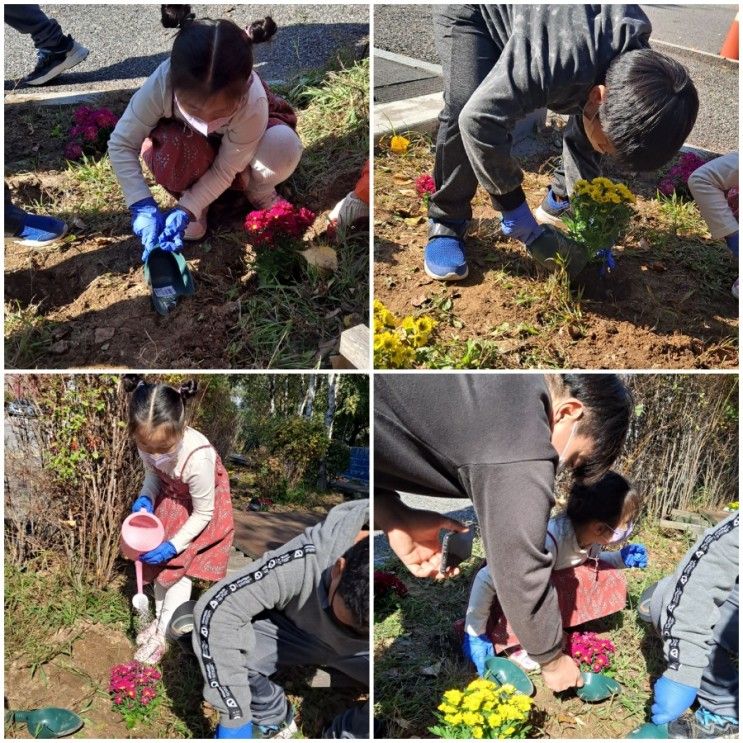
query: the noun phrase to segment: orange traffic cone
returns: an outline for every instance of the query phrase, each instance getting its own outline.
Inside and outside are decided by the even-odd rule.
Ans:
[[[739,59],[739,15],[737,12],[735,18],[731,25],[720,52],[720,56],[728,59],[737,60]]]

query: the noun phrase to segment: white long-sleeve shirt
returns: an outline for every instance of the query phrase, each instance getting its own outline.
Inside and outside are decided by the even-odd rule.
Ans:
[[[603,551],[603,545],[593,544],[583,549],[579,544],[572,524],[567,516],[560,515],[549,520],[547,530],[544,548],[552,557],[553,561],[552,571],[581,565],[591,558],[597,558],[613,567],[623,569],[625,566],[619,551]],[[466,614],[465,627],[467,634],[478,636],[485,633],[493,599],[496,593],[494,583],[487,565],[477,573],[473,582]]]
[[[140,151],[144,141],[162,118],[184,119],[174,101],[174,95],[170,80],[170,59],[159,66],[132,98],[110,137],[108,149],[113,169],[122,188],[127,207],[152,195],[143,175],[139,160]],[[265,90],[257,74],[253,71],[241,106],[225,125],[215,132],[223,135],[218,154],[208,171],[180,197],[179,205],[198,216],[232,184],[236,175],[247,168],[254,156],[259,142],[266,130],[268,122],[268,102]]]
[[[738,231],[738,222],[728,202],[724,192],[739,184],[739,152],[733,152],[709,161],[693,172],[689,178],[688,185],[701,214],[708,226],[713,239],[722,239]]]
[[[179,531],[169,540],[174,546],[179,554],[200,534],[210,521],[214,513],[216,452],[204,435],[187,426],[184,433],[183,441],[178,452],[178,458],[172,467],[164,466],[162,470],[166,475],[180,480],[188,486],[194,510]],[[161,481],[153,468],[143,460],[145,479],[140,493],[147,496],[155,503],[161,487]],[[209,447],[201,448],[190,456],[198,447]]]

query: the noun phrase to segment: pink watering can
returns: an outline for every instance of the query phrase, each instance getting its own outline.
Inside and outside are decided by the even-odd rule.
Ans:
[[[161,544],[164,538],[165,531],[162,523],[157,516],[142,509],[140,511],[129,515],[122,524],[121,531],[120,546],[122,554],[127,558],[135,561],[137,592],[132,601],[134,608],[141,612],[146,611],[148,603],[143,588],[142,564],[138,557],[143,553],[155,548]]]

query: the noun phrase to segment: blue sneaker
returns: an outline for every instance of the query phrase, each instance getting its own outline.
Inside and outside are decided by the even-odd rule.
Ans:
[[[429,240],[424,251],[424,269],[427,275],[434,279],[444,281],[462,280],[468,276],[468,268],[464,248],[464,238],[467,228],[467,220],[445,221],[429,220]]]
[[[739,728],[739,722],[737,718],[718,715],[700,706],[694,714],[686,714],[668,724],[668,738],[690,738],[697,739],[722,738],[727,739],[738,738]]]
[[[49,245],[61,239],[66,235],[68,228],[64,221],[51,217],[26,213],[22,227],[17,234],[13,236],[13,240],[19,244],[28,247],[41,247]]]
[[[560,200],[556,198],[553,194],[552,188],[550,186],[544,199],[539,207],[535,210],[534,214],[535,220],[541,224],[549,224],[553,226],[563,226],[562,217],[570,208],[570,203],[568,199]]]

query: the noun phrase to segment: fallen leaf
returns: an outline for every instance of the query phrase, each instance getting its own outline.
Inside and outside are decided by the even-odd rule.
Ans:
[[[338,267],[338,260],[336,250],[328,246],[321,245],[299,252],[310,265],[314,266],[322,270],[336,271]]]
[[[428,297],[425,295],[420,295],[420,296],[416,298],[411,301],[412,306],[416,307],[420,307],[428,301]]]
[[[424,223],[427,219],[422,215],[411,217],[404,219],[405,223],[410,226],[416,226]]]
[[[327,313],[324,317],[325,321],[333,318],[340,314],[341,310],[342,311],[340,307],[339,307]]]
[[[399,194],[407,196],[414,196],[416,195],[416,191],[412,189],[399,189],[398,192]]]
[[[426,667],[421,668],[421,674],[425,676],[433,677],[437,677],[441,671],[442,662],[440,661],[436,663]]]

